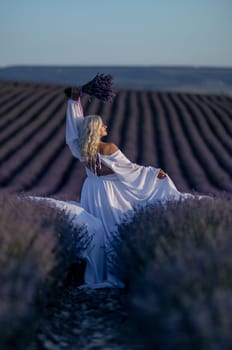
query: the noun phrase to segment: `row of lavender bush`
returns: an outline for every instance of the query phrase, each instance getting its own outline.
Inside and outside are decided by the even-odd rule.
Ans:
[[[146,349],[173,349],[202,349],[206,350],[221,349],[232,349],[232,238],[231,234],[232,220],[232,197],[218,197],[211,200],[188,200],[178,203],[170,203],[165,207],[157,206],[138,211],[132,221],[123,223],[120,227],[120,234],[121,240],[118,263],[122,276],[127,283],[129,289],[130,311],[131,319],[137,329],[136,334],[140,334]]]
[[[12,195],[0,193],[0,308],[0,349],[25,349],[27,344],[33,339],[33,329],[32,325],[37,326],[44,309],[49,301],[56,297],[54,292],[64,283],[69,271],[69,267],[78,263],[78,255],[87,244],[85,227],[73,227],[64,212],[50,207],[44,202],[37,203],[25,198],[19,198]]]

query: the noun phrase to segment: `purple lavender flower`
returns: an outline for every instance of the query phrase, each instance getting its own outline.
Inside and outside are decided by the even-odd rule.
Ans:
[[[82,88],[83,92],[95,97],[105,102],[108,101],[108,102],[112,102],[113,98],[115,95],[112,88],[112,83],[113,77],[110,75],[106,75],[98,73],[92,80],[82,86]]]
[[[93,96],[104,102],[112,102],[113,98],[115,95],[112,88],[112,83],[113,77],[110,75],[106,75],[98,73],[97,74],[92,80],[81,86],[77,87],[69,87],[63,90],[65,94],[69,99],[72,95],[73,90],[79,91],[79,95],[82,96],[82,93],[85,93],[91,96]]]

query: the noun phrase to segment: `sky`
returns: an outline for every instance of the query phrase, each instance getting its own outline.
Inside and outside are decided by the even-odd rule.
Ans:
[[[60,66],[81,65],[110,66],[114,65],[139,66],[185,66],[232,67],[232,0],[87,0],[0,0],[0,67],[16,65],[56,65]]]

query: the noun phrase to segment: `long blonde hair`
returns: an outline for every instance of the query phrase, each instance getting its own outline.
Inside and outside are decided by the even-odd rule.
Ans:
[[[90,116],[86,116],[81,126],[80,131],[80,137],[78,142],[79,150],[81,155],[88,164],[91,170],[95,173],[96,173],[96,168],[98,164],[98,150],[100,139],[100,133],[103,122],[101,117],[97,115],[88,115]]]

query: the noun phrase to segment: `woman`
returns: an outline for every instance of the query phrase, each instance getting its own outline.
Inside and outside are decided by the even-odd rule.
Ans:
[[[115,144],[103,142],[101,138],[107,135],[107,127],[103,122],[100,116],[94,115],[84,117],[79,94],[75,90],[75,96],[68,100],[66,118],[66,141],[74,157],[78,158],[85,165],[87,177],[84,182],[81,194],[81,206],[87,212],[100,220],[103,226],[104,232],[104,240],[106,257],[109,255],[112,248],[112,238],[117,231],[117,227],[125,216],[131,216],[135,208],[156,203],[164,203],[169,200],[177,200],[195,197],[191,194],[179,192],[170,178],[163,170],[148,166],[141,166],[131,162],[118,148]],[[110,269],[108,260],[106,258],[105,276],[105,280],[117,287],[124,286]]]

